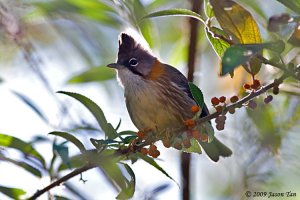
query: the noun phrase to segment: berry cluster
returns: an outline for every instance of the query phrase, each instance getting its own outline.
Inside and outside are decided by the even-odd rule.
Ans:
[[[262,86],[259,80],[255,79],[254,79],[252,84],[251,85],[247,83],[244,84],[243,87],[246,91],[246,92],[250,92],[255,91],[261,88]],[[249,108],[254,109],[257,107],[257,103],[253,100],[249,100],[248,104],[247,105]],[[273,99],[273,97],[272,95],[268,95],[264,100],[265,105],[266,104],[270,103]],[[279,88],[280,87],[276,86],[274,87],[273,88],[273,94],[277,95],[279,92]]]
[[[221,98],[213,97],[211,100],[212,105],[214,106],[217,112],[221,113],[223,110],[223,109],[226,105],[226,97],[224,96],[219,97]],[[230,100],[231,103],[235,103],[239,100],[238,96],[235,95],[231,97]],[[228,111],[232,114],[235,112],[234,108],[233,108]]]
[[[251,90],[255,91],[261,88],[261,84],[259,80],[255,79],[254,79],[252,84],[245,83],[243,86],[243,87],[247,92],[247,90]]]
[[[140,152],[144,155],[149,155],[154,158],[156,158],[160,155],[160,151],[158,150],[156,145],[152,144],[149,146],[149,148],[142,147],[140,150]]]

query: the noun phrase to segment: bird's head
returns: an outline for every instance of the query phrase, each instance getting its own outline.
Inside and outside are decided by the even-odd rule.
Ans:
[[[112,63],[106,66],[113,68],[117,70],[122,83],[127,80],[122,79],[129,79],[140,78],[149,79],[155,77],[154,71],[156,74],[161,71],[162,66],[155,56],[153,56],[150,51],[146,50],[142,45],[137,42],[133,37],[126,33],[121,33],[119,37],[119,48],[117,61],[116,63]]]

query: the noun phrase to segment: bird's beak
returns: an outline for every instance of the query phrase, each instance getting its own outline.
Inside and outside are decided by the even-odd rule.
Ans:
[[[112,64],[108,64],[107,67],[108,67],[116,69],[119,69],[123,66],[117,63],[110,63]]]

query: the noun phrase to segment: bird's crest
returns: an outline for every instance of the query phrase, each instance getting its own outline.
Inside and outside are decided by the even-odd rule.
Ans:
[[[137,42],[133,39],[134,38],[126,33],[121,33],[119,37],[119,53],[124,54],[122,53],[127,53],[132,50],[138,46]]]

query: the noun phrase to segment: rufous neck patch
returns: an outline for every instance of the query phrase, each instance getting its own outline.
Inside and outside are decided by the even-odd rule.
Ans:
[[[153,80],[154,80],[160,77],[165,72],[164,65],[160,62],[157,60],[155,60],[155,61],[150,72],[149,73],[146,77],[146,79]]]

